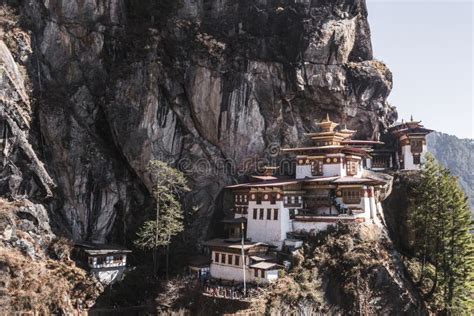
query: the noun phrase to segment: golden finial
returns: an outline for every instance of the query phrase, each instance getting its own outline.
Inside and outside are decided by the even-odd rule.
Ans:
[[[413,115],[411,115],[410,121],[413,122],[414,120],[413,119]]]

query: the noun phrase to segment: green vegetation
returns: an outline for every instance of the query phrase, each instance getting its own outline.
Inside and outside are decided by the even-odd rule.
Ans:
[[[473,224],[467,199],[458,183],[458,179],[450,174],[448,170],[437,163],[433,156],[429,155],[423,168],[419,185],[413,203],[413,210],[409,215],[409,225],[414,235],[412,245],[416,256],[421,262],[417,275],[419,284],[427,299],[433,303],[435,309],[440,310],[447,314],[470,314],[474,309],[472,297],[474,285],[474,248],[473,237],[470,233]]]
[[[156,212],[154,220],[146,221],[137,234],[138,238],[135,242],[136,246],[142,249],[149,250],[153,250],[154,273],[156,274],[158,266],[158,250],[161,246],[166,248],[166,273],[168,277],[168,265],[169,246],[171,242],[171,238],[184,230],[183,219],[183,211],[179,198],[182,193],[189,191],[185,177],[181,172],[169,166],[165,162],[154,160],[148,164],[148,170],[150,173],[153,185],[153,196],[156,202]]]

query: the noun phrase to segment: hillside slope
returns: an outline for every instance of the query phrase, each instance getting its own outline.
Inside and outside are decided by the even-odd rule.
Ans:
[[[474,216],[474,173],[471,171],[474,170],[474,141],[471,139],[460,139],[454,136],[438,132],[434,132],[429,134],[427,139],[428,143],[428,151],[432,153],[440,163],[446,167],[455,175],[459,177],[459,180],[464,190],[470,199],[471,208]]]

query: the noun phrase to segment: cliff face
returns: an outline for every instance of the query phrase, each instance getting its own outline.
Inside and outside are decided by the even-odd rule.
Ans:
[[[327,115],[358,131],[358,137],[374,137],[396,118],[396,111],[385,102],[392,85],[390,71],[381,63],[373,60],[365,2],[361,0],[317,1],[243,1],[169,0],[165,1],[119,0],[47,1],[31,0],[18,5],[4,6],[2,42],[0,46],[2,96],[0,107],[2,167],[0,189],[2,195],[21,196],[43,203],[53,217],[52,222],[78,239],[124,242],[128,232],[149,202],[149,178],[145,168],[150,159],[167,159],[189,174],[193,192],[186,199],[186,207],[199,207],[190,232],[199,238],[204,237],[222,187],[234,181],[238,174],[225,167],[223,160],[234,161],[238,166],[245,158],[270,157],[277,146],[296,145],[304,132],[311,130],[313,121]],[[255,164],[250,160],[244,172]]]

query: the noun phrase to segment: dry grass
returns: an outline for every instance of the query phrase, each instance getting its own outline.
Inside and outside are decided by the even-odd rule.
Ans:
[[[9,227],[15,227],[14,236],[0,239],[0,315],[18,312],[31,312],[35,314],[73,314],[92,305],[103,289],[99,283],[87,275],[85,271],[76,267],[74,263],[69,259],[71,248],[70,242],[65,239],[59,238],[49,242],[52,236],[50,232],[46,232],[34,230],[38,235],[20,229],[20,224],[23,220],[16,215],[24,206],[35,206],[30,201],[16,201],[10,202],[4,199],[0,199],[0,232]],[[34,246],[34,253],[32,257],[21,252],[16,246],[15,240],[26,242]]]
[[[3,291],[6,295],[2,297],[3,301],[7,300],[9,305],[2,305],[2,312],[10,313],[15,311],[32,312],[41,314],[62,313],[69,314],[88,307],[87,305],[93,303],[103,289],[95,280],[87,276],[85,272],[71,264],[49,259],[40,261],[33,261],[23,255],[18,251],[11,249],[0,248],[0,264],[2,268],[0,276],[0,283],[3,287]]]

